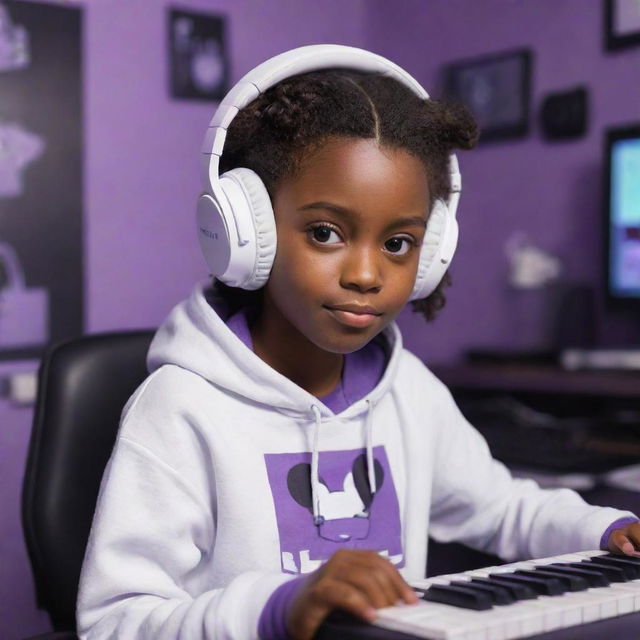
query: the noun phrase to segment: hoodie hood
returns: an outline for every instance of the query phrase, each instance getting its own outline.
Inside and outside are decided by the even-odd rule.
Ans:
[[[150,373],[164,365],[171,364],[192,371],[215,385],[252,402],[268,405],[285,412],[302,413],[308,416],[312,405],[316,406],[324,417],[335,414],[317,398],[272,368],[247,347],[225,323],[227,312],[219,305],[214,309],[205,298],[206,281],[197,284],[188,298],[174,307],[153,338],[147,357],[147,366]],[[395,376],[402,350],[402,338],[397,323],[393,322],[382,331],[391,349],[384,374],[374,389],[343,412],[347,416],[367,411],[369,399],[374,405],[388,391]]]

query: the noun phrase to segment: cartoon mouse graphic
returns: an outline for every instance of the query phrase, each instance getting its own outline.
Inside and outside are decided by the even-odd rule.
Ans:
[[[323,521],[318,527],[319,535],[324,539],[339,542],[366,539],[369,533],[369,524],[370,510],[374,497],[369,487],[366,458],[364,454],[360,454],[354,460],[351,470],[345,475],[342,490],[330,491],[325,481],[320,477],[319,503]],[[299,463],[290,469],[287,476],[287,486],[290,494],[295,501],[313,514],[311,483],[311,466],[307,463]],[[384,471],[379,461],[375,458],[374,463],[375,482],[379,491],[384,481]]]

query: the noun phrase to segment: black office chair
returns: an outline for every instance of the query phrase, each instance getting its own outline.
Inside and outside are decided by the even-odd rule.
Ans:
[[[34,577],[38,607],[47,611],[56,632],[38,636],[41,640],[70,640],[76,638],[75,607],[80,572],[102,475],[115,441],[121,412],[129,397],[147,375],[146,356],[154,331],[150,330],[90,335],[56,344],[47,350],[39,370],[37,400],[22,493],[22,523]]]

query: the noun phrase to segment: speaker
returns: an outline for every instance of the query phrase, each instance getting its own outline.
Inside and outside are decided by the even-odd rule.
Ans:
[[[559,350],[572,347],[590,348],[594,346],[596,339],[596,309],[595,292],[592,286],[575,283],[564,283],[556,287],[555,305],[554,340],[555,345]]]
[[[578,138],[584,135],[587,129],[588,107],[588,94],[586,88],[581,87],[565,92],[548,94],[543,101],[541,112],[541,125],[544,136],[550,140],[554,140]]]

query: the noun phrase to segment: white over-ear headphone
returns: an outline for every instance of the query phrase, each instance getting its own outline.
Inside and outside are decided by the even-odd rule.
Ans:
[[[212,274],[221,281],[231,286],[256,290],[266,284],[273,262],[277,244],[275,220],[270,198],[264,183],[254,171],[241,167],[232,169],[219,176],[219,163],[229,125],[239,111],[266,90],[288,77],[322,68],[349,68],[391,76],[411,89],[421,98],[428,99],[428,94],[416,80],[400,67],[383,57],[366,50],[343,45],[321,44],[300,47],[272,57],[244,75],[224,98],[212,118],[203,144],[201,165],[204,193],[198,198],[197,213],[198,238],[205,260]],[[430,212],[420,255],[420,260],[411,300],[425,298],[437,287],[453,257],[458,237],[456,213],[461,187],[461,180],[456,155],[449,154],[451,192],[447,202],[437,199]]]

